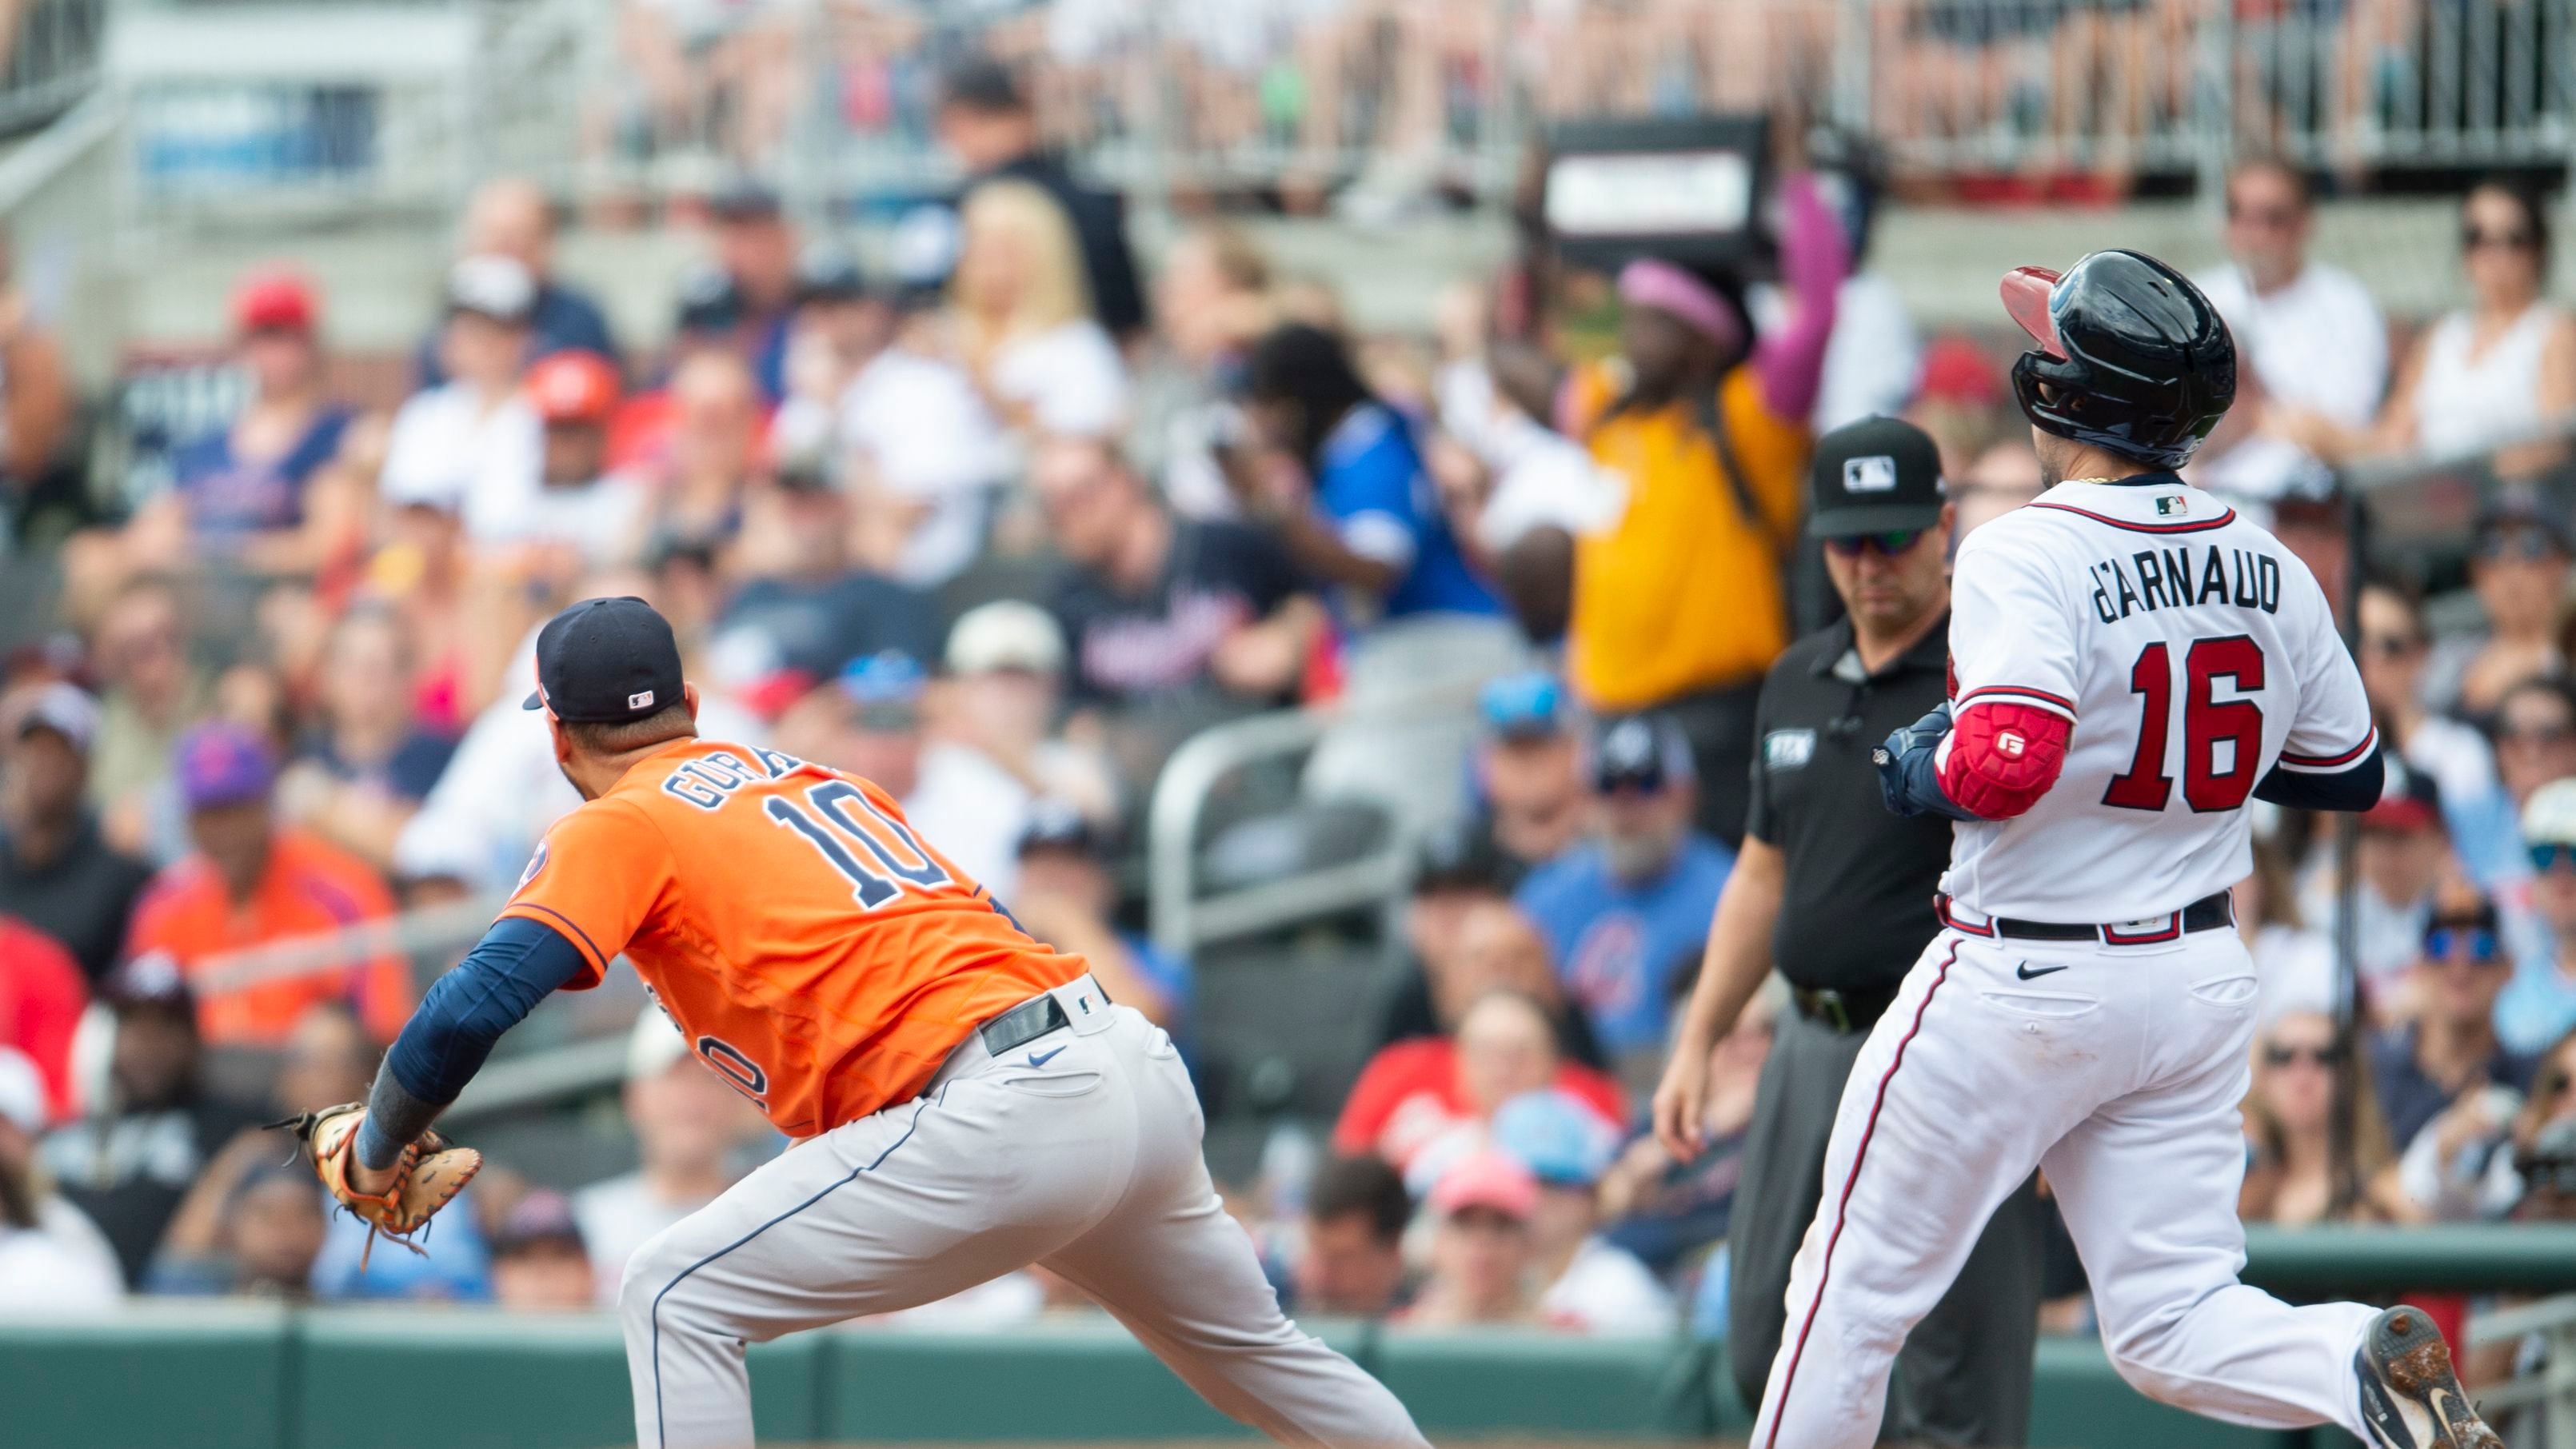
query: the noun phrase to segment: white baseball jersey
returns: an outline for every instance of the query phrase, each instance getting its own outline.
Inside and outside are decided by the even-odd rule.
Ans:
[[[1951,627],[1952,699],[1963,710],[1987,701],[2028,705],[2074,722],[2059,781],[2021,817],[1958,825],[1944,890],[1982,914],[2059,923],[2122,923],[2165,914],[2239,881],[2251,871],[2247,800],[2270,769],[2331,774],[2363,760],[2376,740],[2363,687],[2322,591],[2305,565],[2275,539],[2207,493],[2159,474],[2151,482],[2068,482],[1968,535],[1957,556]]]

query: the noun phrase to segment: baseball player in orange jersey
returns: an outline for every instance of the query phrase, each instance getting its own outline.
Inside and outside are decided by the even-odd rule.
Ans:
[[[546,708],[560,766],[587,802],[549,831],[500,917],[466,961],[435,983],[393,1047],[339,1163],[356,1193],[400,1191],[418,1139],[506,1031],[551,990],[591,988],[623,952],[704,1063],[753,1100],[795,1145],[633,1255],[619,1292],[641,1446],[744,1446],[754,1440],[744,1343],[937,1299],[1038,1261],[1092,1295],[1217,1408],[1287,1443],[1380,1446],[1426,1442],[1389,1390],[1286,1320],[1243,1232],[1223,1211],[1199,1153],[1202,1118],[1171,1038],[1104,995],[1081,961],[1030,939],[989,895],[911,829],[892,800],[870,783],[772,751],[701,739],[669,625],[631,597],[576,603],[540,632],[535,707]]]

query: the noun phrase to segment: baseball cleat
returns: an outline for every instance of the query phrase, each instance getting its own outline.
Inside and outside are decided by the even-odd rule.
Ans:
[[[2401,1304],[2380,1313],[2370,1324],[2355,1358],[2361,1412],[2379,1449],[2504,1449],[2503,1440],[2476,1415],[2455,1373],[2448,1345],[2426,1313]]]

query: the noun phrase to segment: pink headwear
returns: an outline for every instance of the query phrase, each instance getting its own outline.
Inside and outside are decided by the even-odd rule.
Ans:
[[[1628,305],[1655,307],[1677,317],[1729,353],[1741,349],[1745,338],[1745,322],[1735,306],[1713,288],[1676,264],[1649,258],[1629,262],[1618,275],[1617,288],[1621,300]]]

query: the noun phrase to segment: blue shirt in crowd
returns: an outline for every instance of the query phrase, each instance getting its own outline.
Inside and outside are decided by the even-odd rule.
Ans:
[[[1604,1049],[1615,1055],[1663,1047],[1672,1010],[1675,978],[1700,959],[1717,900],[1733,864],[1733,854],[1711,838],[1693,833],[1664,872],[1643,882],[1622,882],[1611,873],[1603,844],[1586,840],[1538,870],[1520,888],[1516,901],[1548,940],[1559,978],[1570,997],[1584,1008]]]
[[[1383,601],[1383,618],[1435,612],[1497,614],[1502,608],[1494,594],[1474,575],[1451,532],[1408,426],[1398,414],[1380,404],[1362,404],[1347,414],[1324,441],[1317,471],[1315,500],[1348,547],[1358,554],[1399,567],[1403,576]]]
[[[250,462],[235,455],[229,426],[184,445],[172,455],[173,482],[186,507],[192,532],[221,549],[259,532],[297,527],[304,518],[304,493],[314,473],[336,456],[353,414],[343,407],[325,406],[294,445],[277,458]]]

